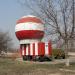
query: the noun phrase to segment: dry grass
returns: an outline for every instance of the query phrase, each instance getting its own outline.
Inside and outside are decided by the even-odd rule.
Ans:
[[[75,75],[75,72],[69,71],[65,71],[60,69],[67,69],[75,71],[75,64],[74,63],[70,65],[72,66],[68,67],[65,67],[64,64],[55,64],[57,65],[53,64],[55,65],[49,64],[41,64],[31,63],[33,62],[29,63],[25,62],[17,61],[14,60],[14,61],[10,59],[4,58],[5,59],[1,58],[0,59],[0,75]]]

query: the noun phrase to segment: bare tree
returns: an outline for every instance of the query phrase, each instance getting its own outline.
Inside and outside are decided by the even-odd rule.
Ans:
[[[56,36],[60,39],[58,40],[62,39],[63,39],[63,40],[65,44],[65,54],[67,59],[68,57],[68,42],[70,39],[74,39],[75,35],[74,32],[75,34],[75,22],[74,24],[75,20],[75,13],[74,15],[75,11],[74,10],[75,8],[74,3],[75,5],[74,0],[25,0],[21,1],[23,0],[18,0],[21,5],[30,9],[33,11],[33,14],[39,16],[44,22],[45,29],[46,35],[55,36]],[[67,64],[68,65],[69,65],[68,61]]]
[[[12,40],[9,35],[8,32],[4,32],[0,31],[0,55],[2,52],[6,52],[10,49],[12,44]]]

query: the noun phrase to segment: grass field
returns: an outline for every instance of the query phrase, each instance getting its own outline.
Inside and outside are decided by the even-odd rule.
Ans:
[[[53,64],[39,64],[38,62],[38,64],[31,62],[26,62],[18,61],[10,59],[4,58],[0,58],[0,75],[75,75],[75,63],[72,63],[69,67],[65,67],[64,64],[55,64],[57,65]]]

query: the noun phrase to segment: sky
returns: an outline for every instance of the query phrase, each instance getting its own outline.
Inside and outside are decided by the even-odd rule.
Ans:
[[[19,42],[15,35],[15,29],[16,21],[22,17],[28,15],[29,15],[33,12],[30,10],[25,6],[22,6],[18,1],[20,0],[0,0],[0,30],[5,32],[9,32],[10,37],[13,39],[13,45],[15,48],[19,48]],[[32,8],[38,8],[36,7],[32,6],[34,7]],[[26,0],[24,0],[24,1],[25,1]],[[29,1],[30,0],[28,0],[28,1]]]
[[[30,13],[28,9],[24,7],[24,8],[16,1],[18,0],[0,0],[0,30],[5,32],[9,32],[9,34],[13,40],[13,43],[14,47],[19,47],[19,42],[16,37],[15,34],[15,29],[16,21],[20,18],[25,15],[29,15]]]

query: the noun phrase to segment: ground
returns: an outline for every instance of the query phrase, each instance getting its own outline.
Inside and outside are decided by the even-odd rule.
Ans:
[[[34,62],[30,61],[32,62],[27,61],[29,62],[21,61],[19,61],[7,58],[0,58],[0,75],[75,75],[75,63],[71,63],[69,67],[65,67],[64,63],[62,63],[58,64],[60,63],[56,64],[49,64],[41,62],[40,63],[36,62],[38,63]],[[50,62],[52,63],[52,61]]]

